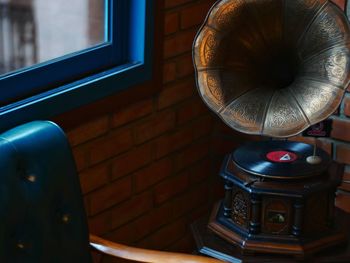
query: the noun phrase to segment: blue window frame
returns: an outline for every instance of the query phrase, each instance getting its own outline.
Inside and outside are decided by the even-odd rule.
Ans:
[[[152,70],[152,60],[154,16],[154,0],[105,0],[108,17],[106,21],[107,41],[100,45],[74,54],[67,55],[45,63],[41,63],[32,67],[1,76],[0,77],[0,128],[5,129],[25,121],[48,118],[107,96],[151,78]]]

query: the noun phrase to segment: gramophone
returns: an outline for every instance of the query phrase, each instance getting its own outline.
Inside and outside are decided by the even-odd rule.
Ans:
[[[244,253],[264,252],[302,256],[345,241],[345,235],[334,226],[334,201],[336,188],[339,183],[339,167],[332,162],[328,154],[315,146],[282,139],[296,135],[313,125],[327,119],[339,106],[350,79],[350,32],[347,19],[342,11],[334,4],[327,0],[222,0],[216,2],[210,11],[194,42],[193,54],[198,91],[207,106],[215,113],[230,127],[242,133],[265,136],[273,139],[250,143],[239,148],[225,157],[220,174],[225,180],[225,198],[214,207],[208,226],[212,231],[232,244],[240,247]]]

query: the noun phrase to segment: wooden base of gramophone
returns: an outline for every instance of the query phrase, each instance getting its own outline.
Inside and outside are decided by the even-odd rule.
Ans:
[[[271,152],[282,152],[297,156],[299,164],[292,161],[285,162],[279,166],[287,168],[290,164],[290,169],[284,173],[278,171],[268,170],[283,176],[260,175],[253,170],[260,165],[265,166],[271,161],[263,159],[268,152],[261,153],[262,163],[255,162],[253,157],[251,169],[244,168],[245,163],[241,161],[240,157],[249,158],[249,154],[243,149],[244,154],[237,157],[237,151],[233,154],[227,156],[224,162],[221,175],[225,180],[225,198],[214,207],[208,227],[218,235],[231,243],[239,246],[243,253],[273,253],[294,255],[300,257],[316,252],[322,249],[346,241],[345,234],[335,229],[333,224],[334,214],[334,201],[336,188],[340,182],[341,169],[336,163],[330,163],[329,159],[314,168],[316,174],[310,174],[308,166],[313,168],[306,163],[303,169],[303,161],[308,154],[308,150],[300,152],[290,150],[306,145],[293,143],[288,151],[276,150]],[[297,166],[297,176],[291,175]],[[323,152],[321,157],[327,159],[327,155]]]

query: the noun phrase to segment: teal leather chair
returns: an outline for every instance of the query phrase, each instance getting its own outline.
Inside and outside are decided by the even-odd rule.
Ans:
[[[78,176],[69,143],[63,131],[54,123],[47,121],[35,121],[14,128],[0,135],[0,263],[56,263],[67,262],[86,263],[93,262],[89,250],[93,248],[109,255],[144,262],[220,262],[216,260],[192,255],[152,251],[125,246],[102,239],[93,235],[89,235],[86,216],[84,209]]]

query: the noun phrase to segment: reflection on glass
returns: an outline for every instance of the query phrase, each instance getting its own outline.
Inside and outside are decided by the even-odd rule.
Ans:
[[[78,51],[98,45],[105,41],[105,30],[104,26],[105,16],[105,0],[0,0],[0,74],[7,73],[25,67],[56,58]]]

